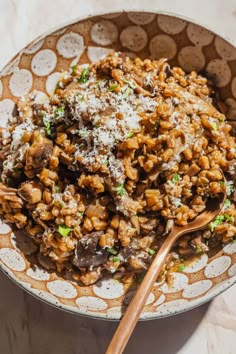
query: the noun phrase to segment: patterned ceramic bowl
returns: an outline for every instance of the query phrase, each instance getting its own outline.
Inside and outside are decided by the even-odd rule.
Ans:
[[[149,57],[154,58],[166,57],[172,65],[178,65],[187,71],[193,69],[204,72],[214,80],[222,100],[228,106],[228,118],[236,120],[236,49],[221,37],[202,27],[174,16],[144,12],[116,13],[87,18],[80,20],[40,37],[17,54],[0,73],[0,126],[4,126],[14,111],[15,104],[20,97],[36,89],[38,103],[53,92],[61,71],[77,63],[86,63],[95,61],[103,57],[112,49],[126,52],[131,56]],[[116,280],[106,278],[92,286],[82,287],[69,279],[61,278],[58,274],[47,271],[48,265],[43,257],[36,259],[34,253],[36,248],[32,241],[19,231],[14,231],[4,221],[0,221],[0,268],[13,279],[16,283],[35,296],[59,308],[87,316],[109,319],[119,319],[129,302],[135,290],[128,289]],[[175,273],[171,288],[165,283],[156,283],[148,299],[142,314],[142,319],[159,318],[190,309],[208,301],[231,285],[236,281],[236,243],[231,243],[223,248],[218,254],[211,258],[204,254],[197,261],[186,267],[182,273]]]

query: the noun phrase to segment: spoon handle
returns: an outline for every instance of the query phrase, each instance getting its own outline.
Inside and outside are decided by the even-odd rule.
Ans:
[[[112,339],[107,349],[106,354],[122,354],[125,347],[130,337],[139,318],[147,299],[152,288],[161,270],[166,257],[168,254],[180,231],[173,228],[171,232],[165,241],[156,255],[143,280],[141,284],[133,298],[120,322]]]

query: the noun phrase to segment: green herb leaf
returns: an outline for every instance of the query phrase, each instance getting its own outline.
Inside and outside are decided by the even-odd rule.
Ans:
[[[179,268],[178,266],[177,272],[182,272],[186,267],[186,265],[185,264],[181,264],[180,266],[179,264]]]
[[[70,68],[72,72],[73,74],[75,70],[76,70],[77,66],[78,65],[72,65]]]
[[[224,215],[218,215],[209,225],[210,230],[213,232],[216,226],[221,225],[223,223],[224,219]]]
[[[124,82],[128,84],[128,86],[132,89],[136,89],[137,86],[133,83],[128,80],[125,79]]]
[[[78,80],[79,83],[85,83],[87,82],[89,78],[88,79],[89,68],[85,68],[82,72],[81,75]]]
[[[224,205],[223,209],[225,210],[226,209],[231,205],[231,203],[229,199],[226,199]]]
[[[116,191],[118,195],[122,196],[126,196],[127,194],[127,192],[125,188],[124,183],[120,184],[115,188],[115,192]]]
[[[127,136],[127,139],[131,138],[134,134],[132,131],[130,131]]]
[[[180,175],[176,173],[175,173],[172,179],[173,184],[174,183],[177,183],[180,179]]]
[[[47,136],[50,136],[51,134],[51,124],[47,118],[46,117],[45,115],[43,118],[43,122],[45,127]]]
[[[107,248],[108,252],[114,255],[117,255],[118,253],[118,251],[113,247],[109,247],[111,248]]]
[[[147,247],[146,252],[150,254],[150,255],[154,255],[155,254],[155,250],[148,248]]]
[[[84,212],[80,212],[79,210],[79,213],[82,217],[84,214]]]
[[[59,186],[55,186],[55,191],[56,193],[60,193],[60,187]]]
[[[95,88],[97,88],[99,86],[99,82],[101,81],[96,81],[93,86]]]
[[[112,84],[114,85],[110,85],[108,89],[110,92],[116,91],[115,90],[116,88],[120,86],[117,84]]]
[[[65,225],[59,225],[58,230],[58,231],[63,237],[67,237],[68,235],[72,230],[73,229]]]
[[[215,131],[219,130],[218,129],[217,124],[215,122],[211,122],[210,125],[213,129]]]
[[[200,245],[196,245],[196,246],[195,250],[197,254],[204,252],[203,251]]]
[[[112,258],[113,262],[119,262],[120,260],[120,258],[118,257],[114,257]]]
[[[54,109],[54,115],[56,116],[54,116],[56,120],[63,116],[64,114],[64,109],[65,109],[62,105],[61,107]]]
[[[130,95],[131,91],[130,87],[129,89],[128,87],[124,93],[124,97],[128,97]]]
[[[225,214],[224,213],[224,218],[225,220],[230,222],[234,222],[234,218],[232,216]]]
[[[219,123],[220,122],[223,122],[224,120],[224,119],[220,117],[221,118],[218,118]]]
[[[219,181],[220,186],[221,185],[225,185],[225,182],[223,181]]]
[[[228,185],[228,188],[231,194],[234,190],[234,185],[230,184],[232,185]]]

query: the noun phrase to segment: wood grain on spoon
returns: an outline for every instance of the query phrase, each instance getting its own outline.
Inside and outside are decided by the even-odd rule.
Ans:
[[[225,194],[221,193],[215,198],[209,199],[206,205],[206,210],[191,222],[186,225],[181,227],[175,225],[156,255],[143,280],[140,286],[127,309],[107,349],[106,354],[118,354],[122,353],[130,337],[139,318],[143,308],[155,282],[161,270],[167,256],[173,245],[179,237],[186,233],[192,232],[202,228],[211,222],[220,212],[224,204],[225,198]]]

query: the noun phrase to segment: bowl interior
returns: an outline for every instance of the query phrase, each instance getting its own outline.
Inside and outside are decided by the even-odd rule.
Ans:
[[[122,12],[88,18],[75,22],[43,36],[24,48],[0,73],[0,127],[5,126],[12,115],[19,97],[34,91],[36,100],[40,103],[53,93],[62,70],[68,70],[71,65],[88,63],[99,60],[113,50],[125,52],[132,57],[150,58],[157,59],[163,57],[168,58],[171,65],[178,65],[187,71],[196,70],[206,75],[214,81],[223,107],[233,126],[236,119],[236,49],[222,38],[202,27],[182,19],[167,15],[141,12],[131,13]],[[100,318],[119,319],[136,289],[109,278],[105,279],[92,286],[80,286],[69,278],[63,278],[51,270],[51,264],[45,258],[35,256],[36,248],[32,241],[20,231],[15,231],[2,220],[0,226],[0,266],[12,279],[31,293],[52,304],[69,311]],[[207,301],[235,282],[236,268],[236,243],[230,243],[212,258],[204,255],[185,268],[183,272],[174,274],[171,288],[165,283],[156,283],[144,309],[142,318],[146,319],[162,317],[187,310]]]

